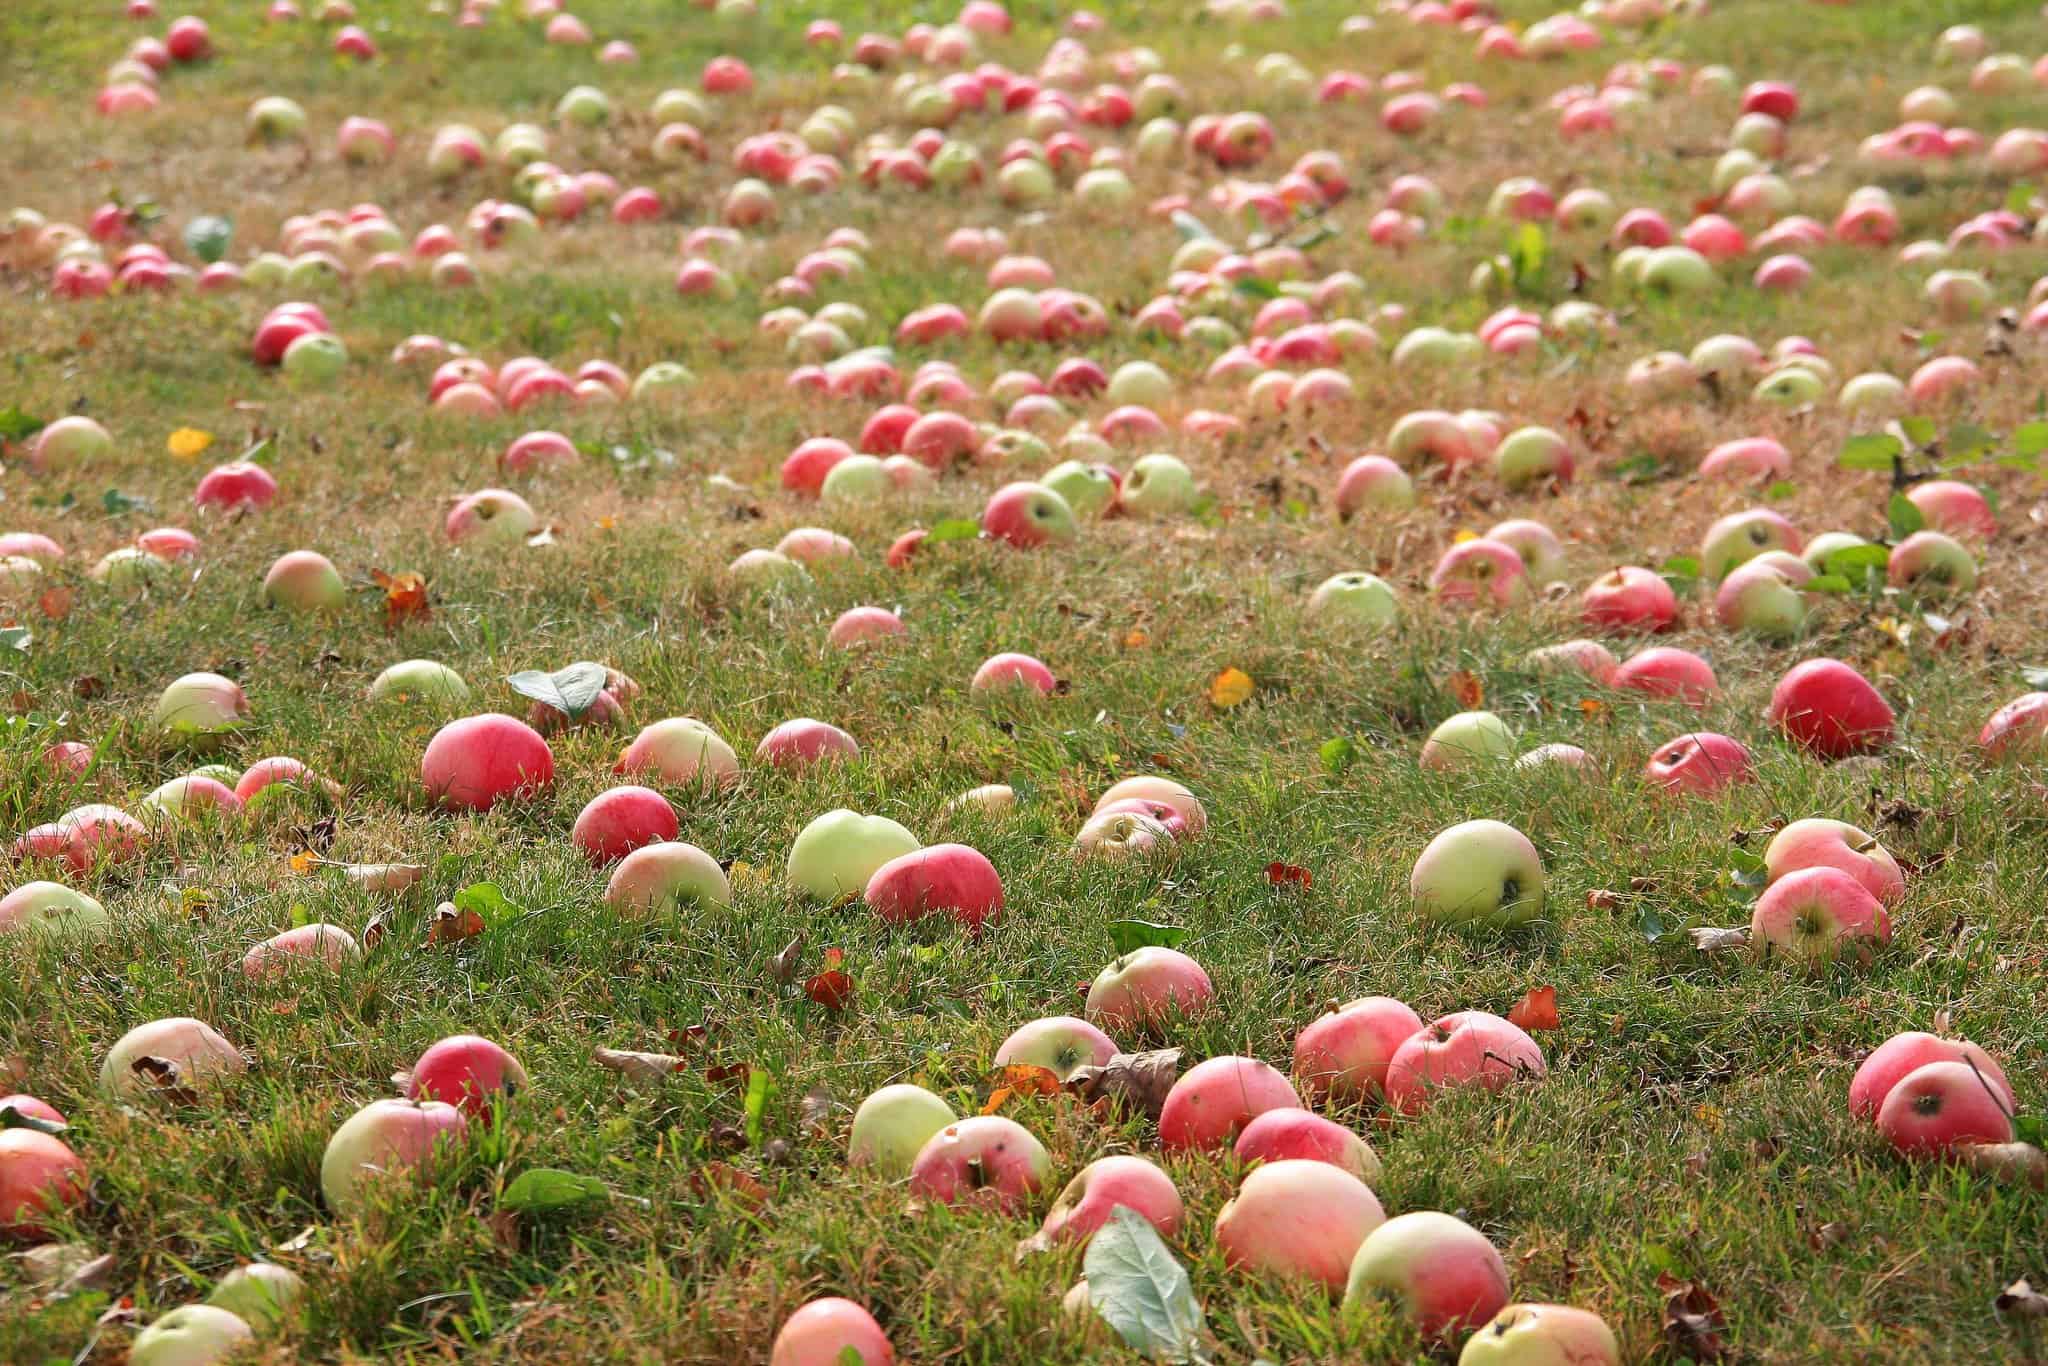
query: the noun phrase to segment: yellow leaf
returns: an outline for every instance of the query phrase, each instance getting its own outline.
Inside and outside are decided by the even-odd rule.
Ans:
[[[1479,533],[1468,528],[1462,528],[1455,533],[1453,540],[1454,544],[1461,544],[1481,538]]]
[[[1124,647],[1128,649],[1137,649],[1146,646],[1149,638],[1144,630],[1135,628],[1127,632],[1123,640]]]
[[[1252,695],[1255,685],[1251,677],[1235,667],[1230,667],[1217,674],[1209,686],[1209,699],[1217,708],[1228,708],[1240,704]]]
[[[609,515],[605,515],[598,518],[596,525],[601,530],[609,531],[615,529],[617,522],[616,517]]]
[[[292,874],[302,876],[310,874],[317,864],[319,858],[312,852],[305,849],[292,855],[289,861],[289,866]]]
[[[204,430],[186,427],[172,432],[167,441],[167,448],[170,454],[182,460],[189,460],[195,458],[211,446],[215,438]]]

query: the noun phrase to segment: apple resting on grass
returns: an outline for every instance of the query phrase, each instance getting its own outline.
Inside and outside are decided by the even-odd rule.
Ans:
[[[1527,838],[1512,827],[1494,820],[1473,820],[1440,831],[1419,857],[1411,875],[1411,901],[1421,917],[1449,924],[1472,924],[1498,928],[1520,926],[1542,915],[1546,883],[1540,856]]]
[[[1519,1303],[1506,1306],[1467,1340],[1458,1360],[1458,1366],[1623,1366],[1619,1343],[1603,1319],[1589,1311],[1559,1304]]]
[[[1737,784],[1751,782],[1754,776],[1749,752],[1740,742],[1719,733],[1697,732],[1676,737],[1658,748],[1645,764],[1644,780],[1663,791],[1676,794],[1715,794]]]
[[[19,930],[47,934],[94,933],[109,926],[112,920],[101,903],[89,894],[50,881],[36,881],[22,884],[0,901],[0,937]]]
[[[499,1093],[508,1099],[528,1085],[528,1077],[522,1065],[499,1044],[476,1035],[465,1034],[446,1037],[427,1048],[408,1074],[403,1088],[409,1100],[440,1101],[457,1106],[468,1119],[489,1122]]]
[[[2002,1100],[2008,1112],[2016,1110],[2012,1089],[1999,1063],[1981,1047],[1967,1040],[1946,1039],[1927,1032],[1908,1031],[1893,1036],[1864,1058],[1849,1088],[1849,1112],[1858,1118],[1874,1121],[1888,1095],[1904,1077],[1921,1067],[1934,1062],[1958,1062],[1976,1069]]]
[[[599,868],[620,860],[639,848],[673,840],[679,832],[679,820],[671,804],[659,793],[645,787],[629,785],[607,789],[596,796],[581,810],[572,828],[572,842]]]
[[[88,1178],[84,1164],[63,1140],[28,1128],[11,1127],[0,1129],[0,1235],[23,1240],[38,1240],[44,1231],[43,1218],[84,1201]],[[24,1114],[36,1114],[25,1106],[15,1106]]]
[[[1215,1241],[1229,1267],[1270,1275],[1319,1281],[1333,1294],[1345,1287],[1355,1257],[1370,1234],[1385,1223],[1386,1215],[1374,1192],[1358,1176],[1323,1161],[1283,1160],[1260,1165],[1246,1175],[1236,1195],[1221,1208],[1215,1224]]]
[[[1772,838],[1763,855],[1768,879],[1773,882],[1800,869],[1825,866],[1847,873],[1882,903],[1895,904],[1904,894],[1904,876],[1893,857],[1872,836],[1845,822],[1809,817],[1786,825]]]
[[[1828,865],[1795,870],[1772,882],[1756,902],[1750,929],[1755,942],[1809,960],[1831,957],[1858,940],[1886,944],[1891,938],[1891,921],[1882,904],[1854,876]]]
[[[232,1312],[257,1329],[275,1328],[291,1317],[305,1290],[304,1281],[289,1269],[266,1262],[254,1262],[237,1268],[221,1279],[207,1299],[206,1304]]]
[[[1179,1078],[1165,1097],[1158,1124],[1160,1147],[1168,1153],[1219,1148],[1234,1143],[1240,1132],[1256,1117],[1274,1109],[1301,1109],[1300,1099],[1286,1075],[1257,1059],[1235,1055],[1205,1059]]]
[[[851,735],[837,727],[811,718],[798,717],[779,724],[766,734],[758,744],[755,755],[757,761],[779,768],[799,768],[822,760],[857,759],[860,755],[859,746]]]
[[[252,1328],[241,1317],[227,1309],[198,1303],[173,1309],[138,1333],[127,1355],[130,1366],[209,1366],[225,1360],[255,1338]]]
[[[1775,685],[1766,713],[1767,719],[1794,742],[1823,760],[1835,760],[1880,749],[1891,742],[1895,717],[1890,705],[1859,672],[1838,660],[1819,657],[1794,666]]]
[[[1309,1096],[1338,1102],[1376,1097],[1384,1093],[1388,1065],[1401,1043],[1424,1027],[1424,1021],[1407,1005],[1391,997],[1377,996],[1357,999],[1317,1018],[1296,1035],[1292,1067],[1297,1081]]]
[[[732,894],[727,876],[716,860],[697,846],[682,842],[666,841],[636,847],[615,865],[603,896],[607,906],[623,914],[641,914],[678,905],[729,906]]]
[[[892,1366],[896,1359],[892,1344],[870,1313],[863,1307],[842,1297],[824,1297],[808,1302],[790,1315],[777,1334],[768,1366]]]
[[[2013,757],[2033,757],[2048,749],[2048,692],[2029,692],[2000,707],[1988,720],[1979,735],[1978,744],[1987,757],[1995,760]]]
[[[619,775],[648,774],[668,785],[690,787],[701,784],[726,788],[739,780],[739,758],[728,744],[705,724],[691,717],[672,717],[646,725],[625,749],[613,770]]]
[[[1054,1016],[1031,1021],[1012,1032],[999,1047],[993,1062],[998,1067],[1017,1064],[1045,1067],[1065,1083],[1080,1067],[1106,1065],[1119,1049],[1109,1036],[1084,1020],[1069,1016]]]
[[[931,1136],[912,1163],[909,1186],[914,1194],[948,1205],[962,1204],[1014,1215],[1019,1213],[1051,1176],[1051,1158],[1036,1137],[1017,1122],[998,1114],[959,1119]]]
[[[792,842],[787,861],[787,876],[798,890],[819,900],[830,901],[862,893],[875,873],[892,860],[921,848],[916,836],[894,821],[882,816],[866,816],[841,808],[814,819]]]
[[[1304,1109],[1279,1108],[1263,1112],[1244,1125],[1233,1148],[1239,1163],[1309,1160],[1330,1163],[1369,1183],[1381,1178],[1381,1160],[1365,1140],[1348,1127]]]
[[[1173,1017],[1200,1014],[1215,995],[1209,977],[1195,960],[1171,948],[1147,945],[1121,957],[1104,967],[1089,988],[1085,1008],[1087,1016],[1101,1027],[1119,1030],[1156,1028]]]
[[[1120,1155],[1096,1159],[1064,1186],[1040,1229],[1039,1238],[1046,1243],[1065,1241],[1084,1243],[1110,1218],[1115,1207],[1126,1206],[1150,1222],[1163,1237],[1171,1238],[1178,1232],[1184,1215],[1183,1200],[1170,1178],[1151,1162],[1141,1157]]]
[[[241,688],[232,681],[214,673],[201,672],[184,675],[169,685],[160,696],[152,718],[156,728],[193,747],[202,749],[215,746],[221,737],[241,726],[251,713],[251,707]]]
[[[1942,1156],[1965,1144],[2005,1144],[2014,1140],[2010,1101],[1988,1075],[1964,1061],[1937,1061],[1922,1065],[1900,1079],[1890,1090],[1877,1112],[1877,1129],[1900,1153],[1910,1156]]]
[[[251,978],[275,978],[283,976],[295,966],[316,964],[329,970],[338,969],[361,956],[362,950],[355,938],[345,928],[325,922],[298,926],[273,936],[248,950],[240,963],[244,975]]]
[[[1098,813],[1112,804],[1130,798],[1139,798],[1169,806],[1179,815],[1188,835],[1197,837],[1206,829],[1207,815],[1203,805],[1193,792],[1175,780],[1155,775],[1138,775],[1114,783],[1098,797],[1095,809]]]
[[[1347,1307],[1375,1296],[1391,1300],[1424,1336],[1435,1337],[1473,1329],[1500,1312],[1509,1301],[1508,1271],[1496,1248],[1482,1234],[1454,1216],[1432,1210],[1400,1215],[1381,1224],[1365,1238],[1350,1266],[1344,1299]]]
[[[330,1208],[339,1216],[349,1217],[365,1209],[376,1186],[401,1178],[412,1169],[430,1163],[438,1147],[458,1143],[467,1133],[463,1111],[443,1102],[387,1099],[371,1102],[345,1121],[329,1140],[323,1155],[320,1175],[322,1192]]]
[[[1001,916],[1004,904],[1002,883],[993,865],[979,851],[962,844],[937,844],[901,855],[880,866],[866,883],[863,900],[888,924],[908,923],[941,911],[975,932]]]
[[[469,691],[464,680],[455,670],[432,660],[409,660],[388,666],[373,682],[367,694],[374,701],[417,701],[446,706],[458,706],[468,701]]]
[[[852,1124],[847,1161],[854,1167],[870,1167],[886,1180],[895,1181],[907,1177],[919,1153],[933,1136],[958,1119],[946,1101],[924,1088],[909,1084],[892,1084],[870,1094],[856,1110]]]
[[[198,1097],[221,1088],[247,1070],[247,1060],[232,1043],[203,1022],[185,1017],[173,1017],[138,1025],[117,1041],[102,1064],[100,1087],[119,1099],[136,1100],[164,1090]]]
[[[485,812],[501,801],[525,799],[552,785],[554,773],[553,755],[545,740],[531,727],[513,717],[494,713],[465,718],[446,724],[431,738],[422,758],[422,780],[431,798],[445,809]]]
[[[1525,1031],[1506,1019],[1479,1011],[1464,1011],[1441,1017],[1401,1043],[1388,1063],[1386,1090],[1388,1104],[1401,1113],[1413,1114],[1423,1112],[1443,1089],[1472,1088],[1494,1091],[1520,1080],[1536,1080],[1546,1076],[1547,1066],[1541,1049]]]
[[[1422,749],[1419,761],[1422,768],[1435,771],[1446,771],[1489,764],[1504,764],[1515,755],[1513,737],[1500,717],[1489,711],[1469,711],[1452,715],[1435,728]]]

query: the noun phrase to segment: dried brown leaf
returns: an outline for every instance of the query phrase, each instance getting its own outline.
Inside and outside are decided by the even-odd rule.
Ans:
[[[1116,1053],[1105,1065],[1079,1067],[1069,1076],[1064,1088],[1090,1105],[1101,1102],[1142,1114],[1157,1121],[1167,1094],[1179,1077],[1183,1058],[1182,1048],[1168,1048],[1136,1053]]]
[[[2034,1290],[2027,1279],[2022,1278],[2005,1287],[1994,1299],[1994,1309],[2001,1315],[2020,1318],[2037,1318],[2048,1317],[2048,1296]]]
[[[648,1084],[657,1082],[671,1073],[686,1069],[688,1065],[687,1060],[678,1055],[600,1048],[593,1052],[593,1060],[600,1066],[623,1074],[634,1083]]]

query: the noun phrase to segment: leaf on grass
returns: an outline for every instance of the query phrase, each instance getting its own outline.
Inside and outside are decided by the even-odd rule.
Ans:
[[[1726,1320],[1715,1297],[1697,1282],[1681,1281],[1667,1273],[1660,1273],[1657,1284],[1664,1295],[1663,1327],[1665,1342],[1676,1356],[1698,1361],[1720,1361],[1727,1355],[1727,1347],[1721,1336]]]
[[[1077,1067],[1068,1077],[1064,1088],[1089,1105],[1123,1109],[1158,1120],[1167,1094],[1179,1077],[1184,1052],[1178,1047],[1136,1053],[1116,1053],[1105,1065]]]
[[[1654,944],[1679,927],[1678,922],[1669,914],[1653,905],[1646,905],[1639,910],[1636,918],[1637,928],[1647,942]]]
[[[1556,1002],[1556,987],[1544,984],[1530,990],[1509,1010],[1507,1019],[1525,1032],[1533,1032],[1559,1029],[1561,1025]]]
[[[2048,451],[2048,421],[2036,421],[2021,424],[2012,432],[2011,441],[2015,455],[2024,459],[2031,460]]]
[[[1892,471],[1895,457],[1903,453],[1903,446],[1897,437],[1886,433],[1866,433],[1850,437],[1843,447],[1838,460],[1839,468],[1851,470],[1862,470],[1888,473]]]
[[[32,633],[26,628],[19,626],[0,627],[0,649],[12,649],[26,653],[33,639]]]
[[[61,621],[68,617],[74,605],[74,594],[69,588],[55,587],[45,591],[38,597],[38,608],[47,619],[54,621]]]
[[[1255,685],[1251,677],[1235,667],[1228,667],[1217,674],[1209,684],[1208,697],[1214,707],[1227,709],[1239,705],[1252,695]]]
[[[1150,1222],[1127,1206],[1118,1205],[1090,1241],[1083,1260],[1091,1305],[1131,1348],[1148,1357],[1169,1362],[1184,1362],[1193,1359],[1205,1323],[1186,1270],[1174,1257]]]
[[[101,503],[104,511],[110,516],[118,516],[137,511],[148,511],[151,506],[148,499],[128,494],[118,489],[108,489],[102,494]]]
[[[523,914],[523,909],[509,900],[496,883],[487,881],[469,885],[456,892],[453,899],[453,906],[462,913],[474,915],[482,922],[480,928],[486,928],[491,925],[504,923]]]
[[[976,540],[981,534],[980,524],[973,519],[956,518],[938,521],[924,537],[924,544],[929,545],[961,540]]]
[[[674,1072],[687,1069],[688,1060],[678,1055],[600,1048],[594,1051],[593,1059],[599,1066],[622,1074],[631,1081],[643,1084],[655,1083]]]
[[[722,1161],[713,1161],[704,1164],[693,1172],[691,1178],[692,1190],[700,1200],[710,1201],[720,1192],[730,1192],[744,1203],[757,1209],[766,1203],[769,1195],[767,1187],[756,1178]]]
[[[608,673],[604,665],[589,661],[579,661],[553,673],[531,670],[513,674],[505,680],[516,692],[564,714],[574,721],[592,706],[608,681]]]
[[[172,456],[182,460],[191,460],[213,445],[214,438],[210,432],[190,427],[181,427],[170,434],[167,440],[167,449]]]
[[[464,909],[451,902],[442,902],[429,919],[425,944],[429,947],[442,946],[459,943],[480,935],[487,928],[484,918],[474,910]]]
[[[1951,1150],[1963,1165],[1978,1173],[2009,1184],[2030,1186],[2037,1190],[2048,1189],[2048,1157],[2039,1146],[2028,1142],[2009,1142],[1996,1144],[1962,1144]]]
[[[523,1172],[508,1185],[498,1202],[498,1210],[516,1213],[549,1213],[607,1201],[611,1192],[600,1178],[553,1168],[534,1168]]]
[[[1319,747],[1319,758],[1325,770],[1333,776],[1338,775],[1345,771],[1357,756],[1357,746],[1350,738],[1339,736],[1326,741]]]
[[[1482,708],[1485,700],[1485,692],[1482,680],[1470,670],[1460,670],[1450,675],[1445,684],[1446,690],[1464,711],[1475,711]]]
[[[1143,947],[1175,947],[1186,938],[1188,931],[1183,927],[1133,919],[1111,921],[1108,928],[1115,956],[1121,957]]]
[[[1313,876],[1310,870],[1304,867],[1283,862],[1276,861],[1268,864],[1265,871],[1268,882],[1273,885],[1297,887],[1305,890],[1313,886]]]
[[[2048,1296],[2034,1290],[2029,1281],[2023,1277],[2008,1285],[1995,1298],[1993,1304],[1995,1311],[2002,1316],[2022,1318],[2035,1318],[2048,1317]]]
[[[382,943],[389,933],[389,911],[380,911],[374,915],[365,926],[362,936],[362,943],[365,951],[373,951]]]
[[[289,857],[288,866],[291,873],[296,876],[309,876],[320,863],[318,856],[309,850],[300,850]]]
[[[430,619],[431,609],[428,600],[426,579],[415,571],[393,575],[381,570],[371,572],[371,580],[385,590],[385,625],[387,634],[410,622]]]
[[[806,937],[799,933],[780,951],[771,959],[767,969],[769,977],[780,983],[786,984],[794,982],[801,958]]]
[[[403,891],[415,885],[423,879],[427,870],[421,865],[393,864],[345,864],[339,865],[345,878],[354,886],[368,892],[389,894]]]
[[[47,421],[25,413],[17,406],[10,406],[0,412],[0,441],[20,442],[34,435],[47,425]]]
[[[979,1113],[988,1116],[1000,1112],[1011,1100],[1020,1096],[1053,1096],[1062,1093],[1063,1086],[1057,1074],[1048,1068],[1032,1064],[1010,1064],[999,1069],[995,1078],[997,1084]]]
[[[1749,944],[1749,931],[1747,927],[1730,927],[1726,928],[1702,927],[1688,931],[1696,949],[1702,952],[1714,952],[1746,949]]]
[[[180,1066],[173,1060],[153,1055],[136,1057],[130,1064],[130,1070],[150,1093],[168,1098],[177,1104],[188,1105],[197,1103],[197,1096],[184,1086]]]
[[[1873,577],[1882,579],[1889,563],[1889,551],[1883,546],[1866,544],[1846,547],[1833,552],[1826,557],[1822,567],[1826,575],[1843,577],[1852,585],[1858,585]]]
[[[825,1008],[836,1012],[844,1010],[854,994],[854,981],[847,972],[834,968],[816,974],[805,981],[804,992],[808,999]]]
[[[1144,630],[1137,628],[1133,628],[1124,635],[1122,642],[1124,649],[1141,649],[1149,643],[1149,638]]]
[[[774,1079],[766,1069],[754,1069],[749,1076],[743,1105],[746,1136],[750,1145],[760,1147],[765,1135],[765,1117],[768,1104],[776,1088]]]
[[[1894,539],[1903,539],[1925,528],[1925,517],[1920,508],[1902,493],[1894,493],[1887,504],[1887,520],[1889,529]]]

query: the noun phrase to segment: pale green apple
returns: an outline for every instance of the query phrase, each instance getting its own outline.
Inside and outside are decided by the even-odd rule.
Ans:
[[[1502,822],[1483,819],[1459,823],[1439,833],[1419,857],[1411,875],[1411,896],[1415,911],[1424,918],[1447,923],[1508,927],[1524,924],[1542,914],[1545,896],[1544,870],[1538,852],[1522,832]]]
[[[864,816],[842,807],[815,818],[793,841],[788,855],[787,874],[794,887],[811,896],[828,902],[862,892],[875,871],[890,860],[921,848],[920,840],[903,826],[883,816]]]
[[[1395,590],[1384,580],[1370,573],[1355,571],[1332,576],[1314,590],[1308,604],[1309,614],[1315,618],[1345,625],[1385,630],[1395,625],[1399,614]]]
[[[1185,511],[1195,501],[1195,486],[1193,474],[1183,462],[1169,454],[1158,453],[1144,456],[1135,463],[1125,477],[1121,495],[1122,505],[1136,516],[1166,516]]]
[[[130,1366],[214,1366],[255,1338],[250,1325],[230,1310],[209,1305],[185,1305],[168,1312],[137,1334],[126,1358]]]
[[[871,1168],[886,1180],[895,1181],[908,1177],[914,1159],[932,1136],[959,1118],[943,1099],[922,1087],[910,1084],[887,1085],[869,1095],[855,1111],[847,1159],[852,1166]]]

